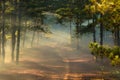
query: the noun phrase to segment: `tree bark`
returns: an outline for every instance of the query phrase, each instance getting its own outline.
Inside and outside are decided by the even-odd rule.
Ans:
[[[114,34],[114,43],[116,46],[120,46],[120,35],[119,28],[117,27],[115,27]]]
[[[23,38],[23,44],[22,42],[23,46],[23,49],[25,47],[25,43],[26,37],[27,27],[26,29],[27,25],[27,20],[25,20],[25,26]]]
[[[19,59],[20,47],[20,39],[21,35],[20,37],[21,31],[21,14],[20,10],[21,12],[20,3],[21,3],[20,0],[17,1],[18,11],[18,25],[17,29],[18,35],[17,36],[17,40],[16,53],[16,62],[18,65]]]
[[[16,26],[17,21],[16,23],[17,18],[16,20],[17,16],[16,18],[17,14],[16,15],[17,11],[17,0],[13,1],[15,0],[11,0],[11,4],[13,4],[15,9],[16,10],[12,13],[11,14],[10,18],[11,16],[11,23],[12,29],[11,34],[12,38],[11,43],[12,50],[11,51],[11,58],[12,62],[13,62],[15,58],[15,53],[14,55],[15,50],[16,40],[16,30],[17,24]]]
[[[71,26],[72,22],[72,18],[70,18],[70,43],[72,43],[72,24]]]
[[[101,20],[100,27],[100,45],[103,45],[103,24]],[[103,15],[101,13],[101,19]]]
[[[35,36],[35,31],[33,31],[33,34],[31,44],[31,48],[33,45],[33,44]]]
[[[93,15],[93,42],[96,42],[96,35],[95,24],[95,19]]]
[[[2,60],[4,63],[5,59],[5,0],[1,0],[2,8],[2,41],[1,39],[2,45],[2,50],[1,48],[2,52]]]
[[[11,53],[12,61],[14,61],[14,57],[15,55],[14,54],[16,41],[16,33],[15,35],[16,31],[16,25],[14,24],[12,24],[12,41],[11,39],[12,43],[12,52]],[[16,17],[15,15],[13,20],[16,24]],[[12,21],[11,23],[13,23]]]

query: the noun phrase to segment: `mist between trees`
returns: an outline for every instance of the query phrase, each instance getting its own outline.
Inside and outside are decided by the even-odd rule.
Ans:
[[[120,45],[120,0],[28,0],[30,1],[24,0],[1,0],[0,3],[0,25],[0,33],[1,31],[0,38],[0,50],[1,60],[4,64],[5,56],[6,56],[5,47],[7,40],[9,39],[11,43],[11,53],[10,51],[12,61],[17,63],[19,62],[20,46],[21,44],[24,48],[26,37],[26,33],[29,31],[33,31],[32,37],[31,46],[33,45],[33,41],[34,39],[35,33],[39,33],[38,34],[41,32],[46,34],[50,34],[52,33],[46,23],[45,24],[46,15],[50,15],[51,13],[54,17],[55,15],[56,23],[64,24],[64,22],[69,22],[70,35],[71,39],[75,37],[77,38],[84,34],[89,33],[93,34],[93,42],[97,42],[102,46],[104,45],[104,41],[103,37],[105,33],[103,32],[108,31],[112,33],[111,35],[114,41],[114,45],[119,47]],[[96,36],[97,31],[96,28],[99,28],[99,41]],[[115,56],[117,55],[119,59],[120,55],[120,51],[119,49],[118,54],[115,54]],[[72,32],[72,24],[75,24],[74,28],[75,28],[74,32],[73,30]],[[86,21],[87,23],[87,25],[83,25]]]

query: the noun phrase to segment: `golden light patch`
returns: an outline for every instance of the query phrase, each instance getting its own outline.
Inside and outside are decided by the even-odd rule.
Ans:
[[[77,59],[65,59],[62,61],[67,62],[88,62],[89,60]]]

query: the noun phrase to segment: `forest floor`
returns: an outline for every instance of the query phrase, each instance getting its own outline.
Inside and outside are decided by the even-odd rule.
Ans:
[[[15,63],[7,62],[4,64],[0,64],[0,80],[120,80],[120,77],[116,76],[115,76],[112,74],[111,73],[112,69],[116,69],[114,68],[105,62],[105,59],[101,64],[101,61],[96,62],[91,54],[89,54],[89,52],[82,48],[79,49],[81,50],[77,50],[76,48],[69,46],[71,45],[66,45],[60,44],[56,42],[52,41],[48,43],[44,41],[45,42],[40,43],[40,45],[36,47],[37,46],[35,46],[31,48],[30,47],[28,48],[22,49],[20,53],[20,60],[19,64],[16,65]]]

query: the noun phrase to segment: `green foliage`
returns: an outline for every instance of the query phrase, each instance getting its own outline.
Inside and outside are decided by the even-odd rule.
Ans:
[[[92,54],[96,56],[100,56],[102,58],[104,55],[105,50],[102,46],[97,43],[90,43],[89,47],[91,50]]]
[[[6,5],[6,9],[5,12],[9,14],[10,13],[13,11],[14,11],[14,6],[8,1],[4,4]]]
[[[111,62],[113,66],[114,65],[115,66],[116,65],[120,65],[120,56],[119,55],[115,55]]]
[[[120,29],[119,27],[120,25],[120,0],[91,0],[91,4],[87,5],[86,8],[89,9],[92,14],[96,14],[96,13],[104,15],[99,19],[100,21],[100,23],[101,21],[106,29],[114,32],[116,27],[119,29]]]
[[[110,59],[111,60],[111,64],[114,65],[120,65],[120,47],[116,46],[112,47],[104,46],[99,45],[98,43],[93,43],[93,42],[89,44],[89,47],[91,50],[92,55],[97,56],[103,58],[101,57],[106,57]]]
[[[49,26],[41,25],[35,25],[37,26],[33,25],[35,26],[31,26],[29,29],[33,31],[35,31],[47,33],[51,33],[50,28],[49,30]]]
[[[73,15],[70,8],[61,8],[55,11],[57,12],[55,13],[59,14],[64,17],[71,17]]]

